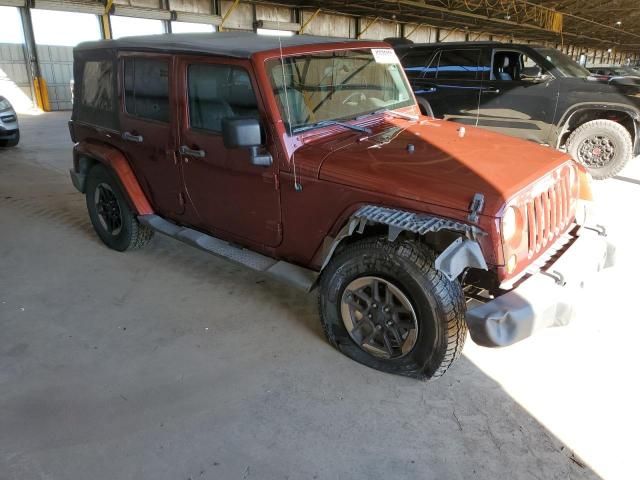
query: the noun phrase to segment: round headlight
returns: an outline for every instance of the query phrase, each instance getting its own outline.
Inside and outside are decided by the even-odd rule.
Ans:
[[[503,238],[505,242],[510,242],[517,235],[519,226],[518,225],[518,213],[514,207],[508,207],[505,211],[502,220],[502,232]]]

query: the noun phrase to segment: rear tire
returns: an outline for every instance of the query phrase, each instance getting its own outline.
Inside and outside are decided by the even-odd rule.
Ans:
[[[119,184],[111,172],[103,164],[97,164],[89,171],[86,187],[86,204],[93,227],[100,238],[109,248],[119,251],[141,248],[149,242],[153,235],[153,230],[139,223],[134,213],[130,208],[123,194]]]
[[[586,167],[595,180],[606,179],[614,176],[620,172],[633,155],[633,143],[631,135],[623,125],[610,120],[593,120],[580,126],[573,131],[567,141],[567,151],[576,161]]]
[[[435,255],[430,249],[412,240],[390,242],[384,237],[370,237],[349,245],[333,258],[322,274],[320,285],[319,306],[322,325],[328,341],[343,354],[360,363],[381,371],[423,379],[436,378],[444,374],[461,353],[466,339],[465,303],[460,284],[450,281],[434,267]],[[391,293],[389,302],[387,292]]]

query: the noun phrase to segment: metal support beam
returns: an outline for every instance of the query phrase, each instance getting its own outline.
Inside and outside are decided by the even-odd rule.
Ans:
[[[304,23],[303,22],[299,31],[299,34],[303,34],[308,25],[312,22],[321,11],[321,9],[317,8],[313,13]]]
[[[27,68],[30,76],[32,93],[36,106],[44,111],[50,111],[50,107],[47,86],[46,82],[42,76],[37,51],[30,12],[30,7],[19,9],[21,17],[25,41],[25,45],[27,61]]]
[[[357,37],[358,39],[372,26],[379,20],[379,17],[375,17],[365,25],[364,29],[358,32]]]
[[[223,31],[223,27],[226,21],[234,10],[236,9],[238,5],[240,0],[234,0],[233,4],[231,5],[225,14],[222,18],[222,20],[218,28],[220,30],[218,31]]]
[[[410,32],[404,35],[404,38],[408,38],[416,32],[422,25],[423,24],[418,23]]]

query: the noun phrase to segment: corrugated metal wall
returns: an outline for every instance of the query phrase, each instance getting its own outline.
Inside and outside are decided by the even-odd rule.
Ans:
[[[32,98],[31,84],[25,59],[25,48],[24,44],[10,43],[0,43],[0,93],[7,98],[13,104],[15,108],[22,110],[32,107]]]
[[[71,81],[73,77],[73,47],[65,46],[37,45],[37,51],[41,74],[47,83],[50,106],[51,110],[68,110],[72,108],[71,89]]]

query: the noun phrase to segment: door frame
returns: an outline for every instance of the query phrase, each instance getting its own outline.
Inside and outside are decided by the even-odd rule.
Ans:
[[[205,230],[218,237],[251,247],[260,251],[268,251],[275,248],[282,243],[283,237],[281,195],[279,184],[281,146],[271,127],[271,121],[252,61],[249,59],[219,56],[192,55],[185,53],[175,54],[174,69],[174,74],[176,94],[175,106],[176,110],[176,143],[178,149],[180,145],[186,145],[185,133],[189,131],[196,131],[200,135],[222,138],[222,133],[191,128],[189,114],[188,67],[193,64],[238,67],[246,71],[256,98],[259,120],[265,140],[263,148],[269,152],[273,158],[272,165],[267,167],[255,166],[247,163],[245,168],[255,172],[256,180],[261,179],[263,183],[273,185],[274,193],[277,199],[278,219],[273,228],[277,230],[277,239],[270,244],[260,243],[251,238],[243,236],[215,225],[207,225]],[[202,224],[198,225],[198,219],[202,220],[197,211],[197,206],[192,205],[188,190],[186,176],[184,172],[185,164],[191,161],[188,156],[176,152],[176,157],[180,168],[182,184],[187,197],[187,211],[191,216],[187,220],[203,229]],[[234,171],[226,164],[219,167],[228,171]],[[224,148],[227,152],[233,150]]]

